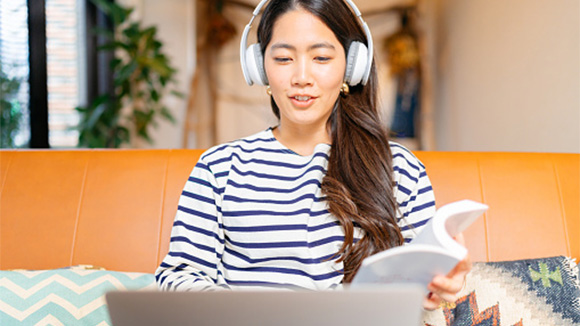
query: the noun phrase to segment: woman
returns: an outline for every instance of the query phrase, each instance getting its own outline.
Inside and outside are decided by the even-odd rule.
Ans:
[[[337,288],[351,281],[364,258],[374,253],[409,242],[434,213],[435,207],[432,189],[423,165],[406,149],[387,140],[386,131],[379,121],[376,104],[376,68],[371,64],[368,81],[345,83],[348,51],[353,42],[369,43],[355,15],[343,0],[272,0],[266,6],[258,28],[258,37],[268,92],[274,113],[279,119],[279,125],[249,137],[212,148],[202,155],[186,184],[180,200],[168,254],[156,273],[158,284],[163,290],[195,290],[275,287],[317,289]],[[423,304],[426,309],[435,309],[441,300],[454,301],[470,268],[469,260],[464,260],[449,275],[436,277],[428,287],[431,292]]]

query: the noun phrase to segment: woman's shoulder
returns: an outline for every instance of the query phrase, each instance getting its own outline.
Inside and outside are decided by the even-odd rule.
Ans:
[[[226,160],[231,159],[233,154],[241,155],[248,154],[272,147],[275,141],[270,128],[249,136],[214,146],[206,150],[201,156],[200,160],[208,164],[215,162],[220,162]]]
[[[396,173],[404,173],[417,176],[425,171],[425,167],[421,161],[408,149],[404,146],[398,143],[392,141],[388,141],[390,146],[393,160],[393,168]]]

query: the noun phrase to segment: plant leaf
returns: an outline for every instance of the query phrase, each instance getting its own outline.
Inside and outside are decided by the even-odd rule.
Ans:
[[[121,67],[117,75],[117,80],[120,81],[124,81],[128,80],[131,75],[136,70],[138,66],[138,62],[132,61],[134,62],[131,62],[127,65]]]
[[[179,98],[185,98],[185,94],[181,92],[174,90],[170,91],[171,94]]]
[[[177,123],[176,122],[175,118],[174,118],[172,113],[168,109],[168,108],[164,106],[160,109],[160,113],[162,117],[169,121],[173,124]]]

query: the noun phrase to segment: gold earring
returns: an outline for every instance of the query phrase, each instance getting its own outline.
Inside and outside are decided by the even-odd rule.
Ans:
[[[270,86],[267,86],[266,91],[266,93],[270,96],[272,96],[272,92]]]
[[[340,93],[345,96],[349,94],[349,87],[347,83],[345,81],[342,85],[341,90],[340,88]]]

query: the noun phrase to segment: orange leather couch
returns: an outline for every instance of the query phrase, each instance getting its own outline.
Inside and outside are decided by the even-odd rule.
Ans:
[[[181,190],[202,150],[5,150],[0,152],[0,269],[50,269],[81,264],[89,264],[104,267],[110,270],[152,273],[166,254],[173,220]],[[496,261],[564,255],[580,259],[580,154],[449,152],[417,152],[417,156],[423,161],[431,178],[439,206],[455,200],[470,199],[486,203],[490,206],[489,212],[466,232],[466,242],[474,261]]]

